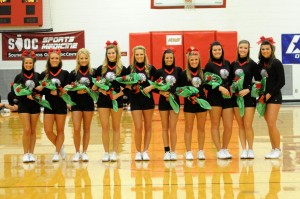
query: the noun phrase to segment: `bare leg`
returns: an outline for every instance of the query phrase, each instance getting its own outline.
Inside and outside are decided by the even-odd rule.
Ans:
[[[120,139],[120,126],[121,118],[123,110],[124,109],[118,109],[118,112],[115,112],[112,108],[111,110],[112,120],[113,136],[113,151],[118,152],[118,148]]]
[[[276,122],[280,108],[281,105],[279,104],[267,104],[267,106],[266,111],[264,116],[268,126],[269,135],[271,143],[273,149],[278,148],[276,149],[280,149],[280,133],[277,128],[276,123]]]
[[[199,112],[201,113],[196,113],[197,124],[198,136],[198,146],[199,150],[203,150],[204,146],[205,138],[205,125],[207,112]]]
[[[186,151],[191,151],[192,134],[193,127],[194,123],[194,119],[196,114],[194,113],[189,113],[185,112],[184,114],[185,118],[185,129],[184,138],[186,149]]]
[[[221,149],[220,132],[219,133],[220,124],[220,120],[222,112],[222,108],[220,107],[213,106],[211,110],[209,111],[211,122],[211,133],[212,139],[218,151]]]
[[[86,152],[89,144],[90,138],[90,129],[93,115],[93,111],[83,111],[83,132],[84,130],[83,137],[83,152]]]
[[[98,110],[100,121],[102,128],[102,139],[103,145],[105,152],[109,152],[109,132],[110,128],[109,124],[110,110],[109,108],[98,108]]]
[[[55,146],[56,146],[56,152],[60,152],[60,150],[64,142],[64,130],[65,126],[66,114],[55,114],[56,128],[57,134]]]
[[[150,110],[145,110],[143,111],[144,123],[145,134],[144,135],[144,151],[147,151],[149,147],[151,139],[152,129],[152,119],[154,110],[152,109],[148,109]]]
[[[231,108],[226,108],[228,109],[223,109],[222,114],[222,119],[224,128],[223,137],[223,148],[227,149],[231,138],[232,132],[233,113],[233,109]]]
[[[72,117],[74,132],[73,138],[74,140],[74,144],[76,152],[79,152],[80,150],[81,134],[80,136],[81,126],[82,116],[83,116],[81,111],[72,111]]]
[[[161,119],[162,127],[162,135],[164,147],[170,146],[169,143],[169,132],[168,134],[169,126],[169,111],[159,111]]]
[[[136,150],[139,152],[141,152],[142,138],[142,130],[143,132],[142,119],[143,119],[142,110],[133,110],[135,111],[131,111],[132,116],[135,128],[135,140]]]
[[[175,113],[172,109],[170,112],[169,122],[170,126],[170,135],[171,147],[171,151],[175,151],[177,142],[177,132],[176,128],[179,114]]]

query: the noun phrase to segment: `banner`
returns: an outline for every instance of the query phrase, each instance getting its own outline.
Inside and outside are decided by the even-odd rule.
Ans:
[[[76,59],[76,53],[80,48],[84,48],[85,44],[84,35],[84,31],[75,31],[71,32],[62,32],[40,33],[2,33],[2,60],[21,60],[21,55],[24,50],[31,50],[35,51],[37,59],[47,59],[49,49],[53,48],[54,49],[61,49],[61,53],[62,59]]]
[[[285,64],[300,64],[300,34],[282,34],[281,38],[282,44],[282,63]]]

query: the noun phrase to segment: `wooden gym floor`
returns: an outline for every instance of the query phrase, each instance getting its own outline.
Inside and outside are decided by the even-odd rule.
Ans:
[[[255,134],[254,149],[256,157],[254,160],[239,160],[240,149],[237,125],[235,120],[233,126],[233,134],[229,148],[233,156],[233,160],[216,160],[216,151],[211,140],[210,131],[210,120],[207,116],[206,129],[205,154],[207,158],[205,161],[185,161],[184,156],[185,149],[183,137],[184,125],[184,117],[181,109],[177,130],[178,134],[177,152],[179,160],[172,162],[164,162],[160,119],[158,111],[154,111],[152,140],[149,152],[151,160],[147,162],[135,162],[134,128],[130,111],[124,111],[121,124],[121,137],[119,149],[119,161],[115,163],[102,163],[103,148],[101,138],[101,129],[97,111],[95,111],[92,123],[91,136],[88,154],[90,161],[86,163],[74,163],[70,161],[74,153],[72,125],[70,113],[68,113],[65,129],[65,149],[67,153],[67,160],[56,163],[51,162],[54,151],[54,147],[47,138],[43,130],[43,115],[41,114],[37,132],[37,139],[35,153],[37,159],[36,163],[22,163],[23,152],[22,145],[22,129],[17,113],[13,113],[8,116],[0,116],[0,198],[20,198],[24,199],[41,198],[45,199],[60,198],[175,198],[258,198],[280,198],[291,199],[300,197],[300,105],[283,105],[281,109],[277,124],[281,134],[281,144],[284,156],[277,160],[265,160],[264,156],[271,148],[264,119],[255,114],[254,126]],[[193,151],[195,157],[197,149],[196,136],[193,136]]]

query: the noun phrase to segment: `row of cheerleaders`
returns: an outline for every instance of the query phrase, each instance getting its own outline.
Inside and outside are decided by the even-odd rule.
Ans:
[[[177,160],[176,147],[177,138],[176,127],[180,108],[179,97],[184,97],[185,130],[184,134],[186,149],[185,160],[193,160],[194,156],[191,147],[194,119],[197,123],[198,141],[197,159],[205,159],[204,147],[206,114],[208,109],[211,120],[211,135],[217,150],[217,159],[228,159],[233,158],[228,149],[232,130],[232,122],[235,115],[239,128],[239,135],[242,148],[241,158],[254,158],[253,144],[254,134],[252,127],[252,122],[256,109],[260,116],[264,116],[267,123],[272,149],[265,157],[270,158],[277,158],[281,156],[279,131],[276,127],[276,120],[282,100],[281,89],[285,83],[283,65],[274,55],[275,47],[272,38],[261,37],[260,43],[259,62],[255,63],[250,57],[250,43],[246,40],[240,41],[237,48],[237,59],[231,63],[224,59],[224,50],[221,43],[216,41],[211,44],[209,61],[202,70],[199,50],[191,46],[186,52],[187,60],[185,71],[175,65],[174,49],[170,48],[163,49],[162,66],[158,69],[148,63],[146,49],[142,46],[133,47],[132,64],[128,67],[122,66],[120,51],[118,43],[107,41],[105,58],[102,65],[95,69],[90,67],[90,55],[88,49],[81,49],[77,52],[76,65],[75,69],[70,72],[62,69],[61,49],[50,49],[45,71],[40,74],[33,71],[36,60],[34,51],[23,51],[22,72],[16,76],[13,86],[13,90],[19,101],[19,114],[24,126],[23,145],[24,151],[23,162],[34,162],[35,126],[40,110],[40,106],[44,106],[44,128],[48,138],[55,145],[55,152],[52,161],[56,162],[66,158],[64,147],[64,125],[67,112],[67,104],[71,107],[74,135],[75,153],[71,161],[89,161],[87,152],[90,136],[90,128],[95,102],[97,106],[102,130],[102,136],[104,151],[102,161],[117,161],[120,135],[120,123],[123,107],[123,95],[129,96],[133,120],[135,128],[136,161],[149,161],[150,157],[148,151],[151,139],[151,126],[153,113],[155,106],[153,96],[153,92],[160,94],[158,107],[162,125],[162,136],[165,153],[162,160]],[[110,115],[112,119],[113,145],[109,147]],[[222,118],[224,131],[221,139],[219,127]],[[83,125],[82,150],[80,150],[81,140],[81,125]]]

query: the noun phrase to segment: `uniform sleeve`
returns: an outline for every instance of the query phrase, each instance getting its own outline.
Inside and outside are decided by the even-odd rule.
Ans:
[[[186,86],[187,84],[187,82],[186,71],[182,71],[180,74],[179,83],[178,82],[178,87]]]
[[[180,81],[182,70],[182,68],[178,67],[176,67],[177,73],[176,81],[175,85],[174,85],[170,88],[170,92],[173,93],[177,92],[176,91],[177,86],[178,87],[181,80]]]
[[[205,74],[207,72],[216,74],[214,72],[214,71],[212,67],[212,63],[210,62],[209,62],[205,65],[203,73]],[[207,84],[204,84],[203,87],[207,90],[212,90],[212,86]],[[214,89],[218,90],[219,88],[219,86],[218,86]]]
[[[102,69],[101,68],[103,67],[99,66],[94,72],[94,73],[93,77],[96,78],[99,76],[101,77],[102,75]]]
[[[252,61],[251,65],[252,63],[252,71],[254,78],[255,81],[260,81],[261,79],[260,72],[259,71],[259,67],[257,63],[252,60],[251,63]]]
[[[51,91],[49,89],[45,88],[40,92],[40,94],[45,95],[49,95]],[[44,80],[46,76],[46,72],[42,72],[41,75],[41,79]]]
[[[157,76],[157,69],[153,66],[151,66],[150,71],[150,80],[153,81],[154,81]]]
[[[277,80],[274,85],[273,84],[270,90],[270,94],[272,95],[280,91],[280,90],[285,84],[285,75],[283,65],[279,60],[275,59],[273,62],[272,68],[274,69],[277,76]]]
[[[128,67],[122,66],[122,69],[121,76],[125,76],[130,74],[131,73],[131,69],[128,65]],[[125,88],[123,90],[124,95],[130,95],[128,94],[132,91],[128,88],[126,88],[126,84],[123,84],[119,83],[121,87]]]
[[[75,72],[73,71],[71,71],[68,76],[67,79],[66,84],[70,84],[75,81]]]

